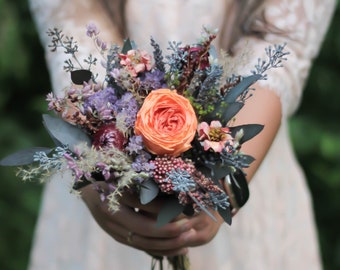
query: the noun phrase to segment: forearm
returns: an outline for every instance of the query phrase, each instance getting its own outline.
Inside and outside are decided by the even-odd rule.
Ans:
[[[244,143],[241,149],[245,154],[253,156],[255,160],[245,171],[247,174],[247,180],[250,181],[263,160],[273,141],[280,126],[282,114],[281,109],[281,103],[280,99],[275,92],[270,89],[262,87],[257,84],[254,86],[256,90],[252,92],[253,96],[246,100],[245,105],[237,115],[235,120],[234,125],[238,125],[254,123],[264,125],[263,130],[256,136],[252,139]]]

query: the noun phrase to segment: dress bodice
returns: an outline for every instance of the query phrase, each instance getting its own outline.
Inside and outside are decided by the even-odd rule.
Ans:
[[[214,0],[213,6],[211,0],[150,0],[146,1],[132,0],[127,1],[125,18],[126,18],[128,34],[132,39],[136,41],[139,46],[143,46],[150,43],[150,36],[153,36],[157,42],[159,42],[162,48],[167,48],[167,41],[180,41],[186,44],[193,44],[199,37],[203,26],[214,29],[220,28],[223,22],[225,14],[226,6],[230,1],[220,0]]]

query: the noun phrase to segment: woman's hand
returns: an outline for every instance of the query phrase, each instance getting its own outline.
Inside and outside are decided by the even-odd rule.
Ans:
[[[99,226],[118,242],[144,251],[152,255],[165,256],[170,256],[186,254],[189,247],[202,245],[208,243],[216,234],[223,221],[217,213],[213,213],[218,221],[213,221],[209,216],[204,213],[191,217],[187,217],[183,215],[178,216],[175,220],[161,227],[156,227],[156,218],[162,203],[161,199],[157,199],[146,205],[141,205],[137,197],[130,194],[124,194],[122,198],[119,211],[113,213],[108,210],[107,202],[102,202],[97,191],[93,188],[93,184],[82,188],[82,197]]]

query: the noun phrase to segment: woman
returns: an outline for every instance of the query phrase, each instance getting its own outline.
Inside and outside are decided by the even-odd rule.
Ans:
[[[219,38],[215,45],[232,53],[240,62],[237,72],[248,72],[269,45],[286,43],[290,54],[284,68],[269,71],[268,80],[258,84],[254,96],[247,101],[246,105],[236,119],[237,123],[262,123],[266,127],[257,137],[244,145],[243,151],[255,157],[256,161],[247,172],[251,195],[249,202],[235,216],[231,227],[224,225],[222,221],[214,222],[204,214],[190,218],[180,217],[173,222],[161,228],[154,228],[154,219],[132,209],[137,208],[153,213],[158,211],[158,204],[153,204],[145,208],[132,198],[124,198],[121,210],[112,216],[99,200],[98,195],[90,185],[82,189],[84,203],[68,193],[69,186],[56,179],[46,186],[32,254],[30,269],[150,269],[150,256],[145,252],[157,255],[176,255],[188,252],[193,269],[320,269],[321,267],[310,197],[303,174],[295,159],[288,137],[287,120],[294,112],[298,106],[306,78],[313,59],[317,54],[335,6],[334,0],[287,0],[247,1],[219,0],[215,1],[203,0],[95,1],[31,0],[31,6],[45,49],[50,40],[45,33],[48,28],[58,27],[79,41],[81,52],[87,55],[92,41],[84,36],[84,27],[92,20],[102,29],[101,38],[121,45],[123,38],[128,36],[141,47],[147,47],[151,35],[165,48],[166,42],[174,40],[192,44],[198,38],[203,24],[220,29]],[[64,58],[62,54],[51,54],[46,50],[47,60],[54,90],[58,94],[70,84],[62,70]]]

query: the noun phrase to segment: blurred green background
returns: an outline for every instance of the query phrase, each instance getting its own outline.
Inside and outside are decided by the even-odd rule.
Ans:
[[[340,83],[340,4],[337,10],[319,56],[316,60],[309,79],[300,109],[291,121],[291,134],[298,157],[307,175],[310,188],[314,198],[314,206],[324,266],[326,270],[340,269],[340,198],[339,194],[340,190]],[[20,148],[35,146],[48,146],[52,144],[40,121],[42,113],[46,112],[45,96],[50,90],[50,85],[41,46],[25,0],[0,0],[0,158]],[[16,178],[14,169],[0,167],[1,182],[0,195],[0,269],[9,270],[17,270],[26,269],[28,261],[34,226],[37,218],[42,188],[38,183],[25,183]]]

